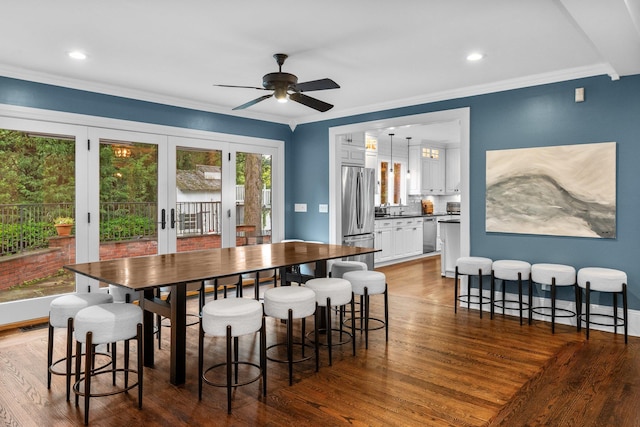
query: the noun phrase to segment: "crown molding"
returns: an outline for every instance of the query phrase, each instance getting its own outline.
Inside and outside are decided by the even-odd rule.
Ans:
[[[140,90],[118,86],[104,84],[78,79],[72,79],[45,73],[8,66],[0,64],[0,75],[11,78],[85,91],[137,100],[190,109],[239,117],[285,124],[289,124],[290,119],[282,116],[252,112],[247,110],[238,112],[213,104],[195,101],[183,98],[167,96]]]
[[[293,132],[299,124],[311,123],[417,105],[504,91],[601,75],[608,75],[614,80],[618,79],[610,64],[602,63],[591,66],[574,68],[539,74],[480,85],[472,86],[386,102],[346,109],[335,109],[325,113],[317,113],[295,118],[269,114],[257,113],[245,110],[237,112],[216,105],[194,101],[182,98],[165,96],[134,89],[102,84],[76,79],[69,79],[58,76],[0,65],[0,74],[7,77],[115,96],[214,113],[265,121],[288,125]]]
[[[327,113],[310,115],[297,119],[297,124],[309,123],[370,113],[411,106],[480,95],[541,85],[601,75],[609,75],[613,80],[617,80],[609,64],[603,63],[595,65],[562,70],[495,82],[487,84],[472,86],[413,97],[349,109],[333,110]]]

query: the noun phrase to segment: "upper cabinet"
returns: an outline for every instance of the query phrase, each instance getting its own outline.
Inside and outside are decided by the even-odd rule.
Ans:
[[[422,165],[421,176],[421,180],[422,194],[437,195],[445,195],[445,149],[440,147],[423,145],[421,149],[421,161]]]
[[[421,182],[422,170],[421,146],[419,143],[409,146],[409,155],[408,164],[409,170],[408,191],[409,195],[422,195],[422,180]]]
[[[340,146],[341,158],[342,165],[351,165],[364,167],[366,158],[365,149],[365,135],[363,131],[362,133],[357,133],[342,135],[340,135],[341,142]]]
[[[446,150],[446,165],[445,172],[446,194],[459,194],[460,190],[460,148],[450,148]]]

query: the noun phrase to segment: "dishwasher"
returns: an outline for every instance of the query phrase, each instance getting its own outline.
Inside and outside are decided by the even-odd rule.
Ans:
[[[437,217],[423,217],[423,253],[430,253],[436,251],[437,225]]]

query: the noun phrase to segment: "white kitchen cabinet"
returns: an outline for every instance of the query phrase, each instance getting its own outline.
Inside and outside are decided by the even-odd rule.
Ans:
[[[413,256],[422,254],[423,248],[423,236],[422,223],[421,218],[415,218],[410,225],[406,227],[411,229],[411,236],[409,242],[409,251],[410,251],[408,255]]]
[[[442,216],[438,216],[437,236],[436,241],[436,251],[440,252],[442,249],[442,228],[440,222],[440,221],[452,219],[454,217],[450,215],[444,215]]]
[[[358,133],[343,135],[340,136],[341,140],[340,149],[341,161],[343,165],[365,166],[366,155],[365,148],[365,135],[364,132]]]
[[[393,223],[391,219],[375,220],[375,227],[374,231],[375,235],[374,242],[374,247],[381,251],[373,253],[375,262],[383,262],[392,259],[393,249],[392,235],[393,233],[392,229]]]
[[[410,174],[408,185],[408,191],[409,195],[418,195],[422,194],[422,188],[421,175],[422,168],[421,145],[414,145],[409,147],[409,156],[408,163]]]
[[[422,194],[439,195],[445,195],[445,150],[437,147],[422,147],[422,165],[421,178]]]
[[[393,248],[392,255],[393,259],[407,257],[422,254],[422,224],[418,218],[405,218],[403,219],[393,219],[393,229],[392,244]]]
[[[421,218],[415,218],[377,219],[375,222],[375,248],[381,250],[373,255],[376,262],[384,262],[413,256],[422,254],[423,241],[422,224]]]
[[[446,150],[446,165],[445,172],[446,194],[459,194],[460,188],[460,148],[451,148]]]

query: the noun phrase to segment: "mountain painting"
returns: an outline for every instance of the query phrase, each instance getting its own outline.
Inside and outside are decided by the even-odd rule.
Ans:
[[[494,232],[601,238],[616,238],[616,142],[486,151],[486,232]]]

